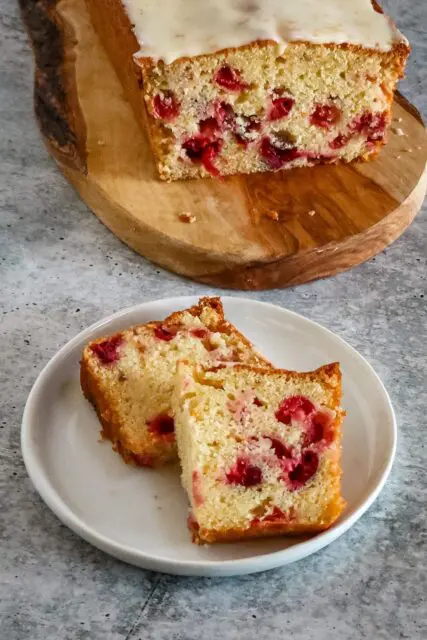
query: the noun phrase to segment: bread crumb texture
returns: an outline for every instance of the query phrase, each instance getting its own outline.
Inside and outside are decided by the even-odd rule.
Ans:
[[[219,298],[203,298],[194,307],[172,314],[162,322],[157,321],[135,326],[115,335],[101,338],[88,344],[84,350],[81,362],[81,384],[84,393],[94,406],[102,424],[102,436],[109,439],[126,461],[139,465],[157,465],[176,458],[176,450],[171,397],[174,385],[177,361],[182,360],[210,366],[240,362],[264,366],[269,366],[268,362],[254,350],[250,342],[231,324],[225,320],[222,305]]]
[[[341,423],[344,415],[340,406],[341,392],[341,372],[338,364],[329,365],[311,373],[297,373],[237,365],[233,367],[206,371],[180,363],[173,401],[176,424],[176,434],[182,469],[182,481],[191,505],[190,525],[196,542],[238,539],[250,536],[323,530],[329,527],[339,516],[344,506],[340,488]]]
[[[274,42],[257,42],[250,45],[192,58],[182,58],[169,65],[142,58],[137,61],[142,69],[144,84],[143,92],[148,114],[147,124],[160,175],[165,180],[268,171],[374,157],[386,139],[386,132],[391,119],[391,108],[396,82],[402,76],[409,49],[405,44],[396,44],[390,52],[384,52],[348,45],[315,45],[307,43],[291,43],[280,55]]]

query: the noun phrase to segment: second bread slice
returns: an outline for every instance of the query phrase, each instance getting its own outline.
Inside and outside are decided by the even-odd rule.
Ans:
[[[194,541],[198,543],[235,540],[250,537],[302,532],[312,532],[326,530],[339,516],[344,506],[340,488],[341,427],[343,412],[340,406],[341,394],[341,371],[337,363],[325,366],[313,372],[299,373],[282,370],[267,370],[241,365],[230,368],[216,368],[212,370],[201,370],[180,362],[173,404],[175,413],[178,451],[182,467],[182,480],[191,504],[190,526]]]

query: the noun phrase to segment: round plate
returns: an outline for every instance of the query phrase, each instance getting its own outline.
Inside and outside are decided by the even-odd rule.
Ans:
[[[120,330],[134,324],[163,318],[173,311],[185,308],[197,302],[195,297],[178,297],[139,305],[102,320],[79,334],[61,349],[41,372],[27,400],[22,423],[22,451],[27,471],[39,494],[60,520],[84,539],[117,558],[147,569],[185,575],[228,576],[262,571],[292,562],[315,552],[339,537],[365,512],[378,495],[389,473],[395,453],[396,439],[395,417],[388,394],[376,374],[363,357],[341,339],[321,326],[290,311],[268,304],[241,298],[222,298],[227,316],[276,366],[298,370],[310,370],[328,362],[340,361],[343,370],[344,406],[348,414],[344,424],[343,455],[343,493],[348,505],[340,520],[328,531],[311,537],[259,539],[247,542],[208,546],[197,546],[191,543],[187,525],[187,501],[179,479],[179,469],[174,465],[158,470],[134,468],[125,464],[107,442],[99,442],[100,426],[94,411],[81,393],[79,382],[79,360],[84,345],[94,338]]]

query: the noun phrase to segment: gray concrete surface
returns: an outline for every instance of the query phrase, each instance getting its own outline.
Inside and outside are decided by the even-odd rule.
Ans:
[[[390,480],[377,502],[355,527],[330,547],[297,564],[260,575],[225,580],[179,578],[146,572],[123,564],[89,546],[61,524],[38,497],[27,476],[20,453],[20,422],[26,397],[39,371],[56,350],[84,327],[107,314],[138,302],[172,295],[208,293],[212,290],[169,274],[134,254],[97,221],[63,178],[43,146],[32,113],[32,57],[15,2],[0,0],[0,406],[0,640],[117,640],[274,639],[317,640],[427,638],[426,519],[427,486],[426,457],[426,296],[427,228],[425,210],[397,243],[367,264],[334,278],[293,289],[245,295],[284,306],[317,320],[346,339],[374,365],[389,390],[396,409],[400,432],[397,458]],[[401,91],[427,116],[427,3],[423,0],[390,0],[385,3],[415,47]]]

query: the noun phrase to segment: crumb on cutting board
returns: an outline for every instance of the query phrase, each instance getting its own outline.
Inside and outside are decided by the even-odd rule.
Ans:
[[[184,223],[190,224],[196,222],[197,219],[195,215],[192,214],[187,212],[182,212],[178,214],[178,216],[179,220]]]
[[[265,214],[266,216],[275,221],[279,221],[279,213],[276,211],[266,211]]]

